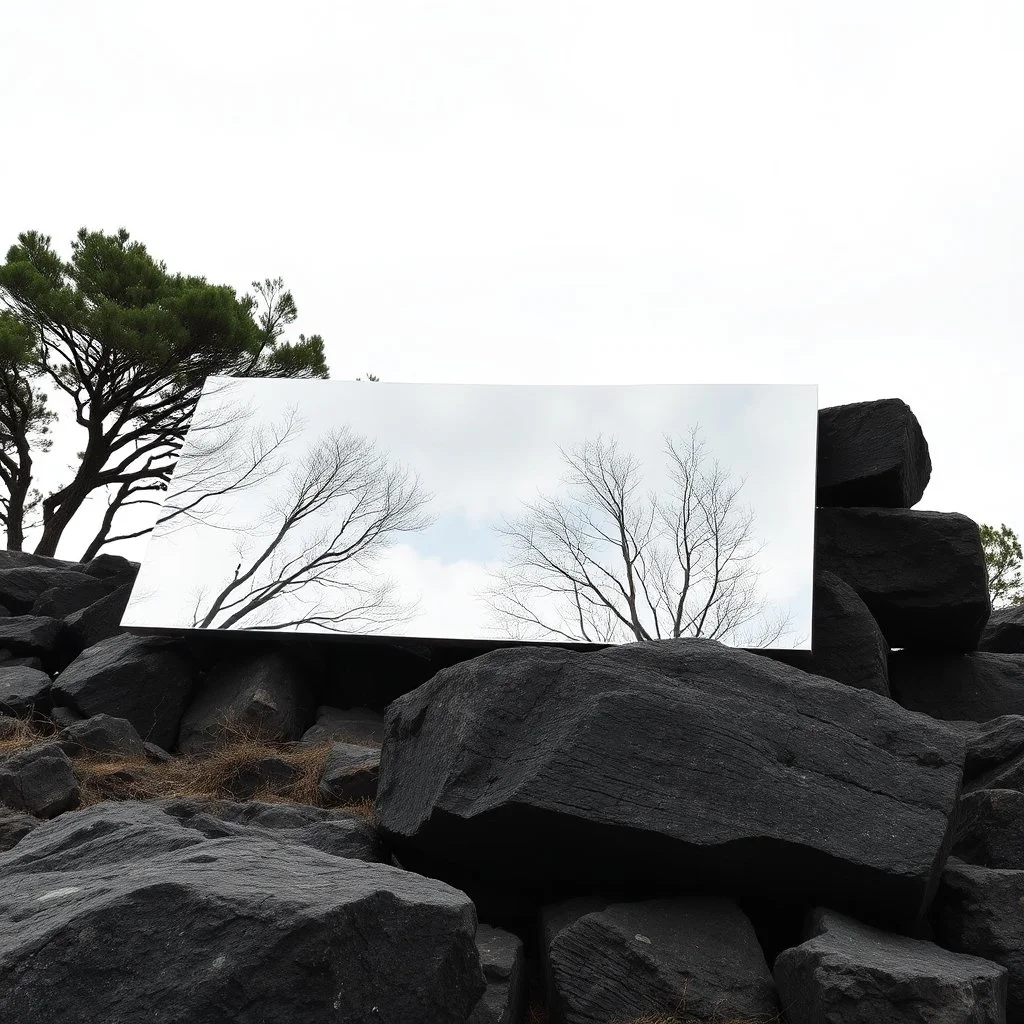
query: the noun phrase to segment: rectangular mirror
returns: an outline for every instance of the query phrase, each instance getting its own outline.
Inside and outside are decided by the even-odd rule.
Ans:
[[[323,634],[420,640],[618,643],[678,636],[706,636],[741,647],[803,649],[810,647],[817,405],[816,386],[484,386],[211,377],[204,389],[122,623],[135,631],[195,629]]]

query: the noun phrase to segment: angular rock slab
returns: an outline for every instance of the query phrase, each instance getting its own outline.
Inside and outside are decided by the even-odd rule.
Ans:
[[[1003,1024],[1006,1018],[1007,976],[1005,968],[981,958],[952,953],[930,942],[887,933],[828,910],[814,911],[808,928],[809,940],[780,954],[775,962],[774,975],[787,1024],[875,1024],[883,1021],[887,1024]]]
[[[283,652],[273,651],[256,654],[235,662],[225,662],[210,670],[203,688],[196,695],[182,719],[179,746],[180,752],[192,754],[206,753],[220,745],[231,730],[238,729],[275,741],[297,741],[308,726],[312,713],[310,692],[302,668]]]
[[[376,796],[379,776],[380,749],[345,743],[334,743],[329,751],[318,787],[319,792],[324,799],[336,803],[372,799]]]
[[[9,651],[16,657],[37,657],[45,664],[54,669],[60,667],[60,651],[65,631],[64,623],[58,619],[46,616],[21,615],[0,620],[0,647]]]
[[[500,929],[482,923],[477,927],[476,942],[487,985],[487,989],[468,1019],[467,1024],[522,1024],[526,1007],[527,994],[523,943],[518,937]]]
[[[28,564],[23,566],[8,568],[0,568],[0,602],[16,616],[28,614],[41,594],[53,588],[73,587],[77,584],[89,579],[83,572],[73,570],[64,564],[59,566],[43,566]]]
[[[910,508],[920,500],[930,477],[932,467],[928,447],[917,418],[907,404],[897,398],[820,409],[818,417],[816,505],[823,506]]]
[[[973,653],[959,655],[898,651],[891,655],[889,661],[890,692],[893,698],[904,707],[940,719],[959,721],[966,720],[982,723],[1007,715],[1024,715],[1024,655]]]
[[[963,863],[951,858],[947,866],[936,898],[933,919],[937,941],[948,949],[984,958],[1008,969],[1007,1023],[1014,1024],[1024,1023],[1024,871],[992,869]]]
[[[964,740],[943,725],[908,713],[886,698],[706,640],[676,640],[614,647],[588,654],[543,647],[499,650],[451,667],[389,707],[376,806],[378,825],[405,864],[429,861],[435,870],[470,868],[504,882],[590,881],[722,884],[730,891],[769,889],[797,903],[824,894],[882,918],[914,919],[928,906],[948,845],[965,753]]]
[[[847,582],[867,605],[891,647],[943,651],[970,651],[976,648],[990,611],[987,575],[978,525],[962,514],[866,508],[822,508],[815,513],[815,567],[831,572]]]
[[[983,789],[961,796],[952,855],[963,862],[991,868],[1024,870],[1024,793],[1015,790],[995,789]]]
[[[585,898],[546,908],[542,916],[546,976],[554,1019],[567,1024],[602,1024],[614,1020],[623,1022],[660,1015],[699,1020],[767,1020],[778,1015],[775,987],[750,922],[731,900],[688,897],[602,905]]]
[[[25,749],[0,762],[0,802],[15,810],[21,810],[42,818],[51,818],[79,806],[80,792],[71,761],[55,742]]]
[[[132,584],[126,583],[84,608],[71,614],[65,619],[66,635],[65,641],[69,648],[78,653],[107,639],[123,633],[120,624],[132,593]]]
[[[166,749],[171,749],[177,737],[181,717],[195,681],[195,667],[174,639],[155,637],[138,637],[126,634],[108,639],[84,651],[54,681],[52,692],[55,704],[67,705],[87,718],[102,713],[128,720],[142,737]]]
[[[145,745],[132,724],[126,719],[101,714],[69,724],[58,733],[57,742],[65,752],[71,756],[82,754],[114,754],[126,757],[142,759],[146,757]]]
[[[997,609],[992,612],[979,643],[979,650],[996,653],[1009,653],[1024,654],[1024,604],[1019,606]]]
[[[80,579],[71,584],[53,587],[43,591],[35,601],[31,610],[32,615],[53,617],[62,619],[84,608],[107,595],[112,589],[112,583],[84,574]]]
[[[301,1022],[308,1024],[363,1024],[375,1020],[406,1024],[463,1024],[486,987],[474,939],[476,912],[466,895],[438,882],[385,865],[336,858],[299,845],[281,845],[250,837],[203,840],[197,845],[100,862],[69,847],[67,831],[39,827],[0,861],[0,1018],[12,1021],[150,1021],[156,1024],[221,1024],[225,1021]],[[47,841],[58,857],[59,871],[46,856]],[[34,859],[21,854],[30,842]],[[77,833],[88,846],[88,828]]]

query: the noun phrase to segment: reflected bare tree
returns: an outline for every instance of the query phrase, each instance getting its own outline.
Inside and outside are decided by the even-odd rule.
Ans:
[[[602,643],[698,636],[756,647],[776,643],[790,627],[789,616],[775,613],[760,593],[757,557],[763,547],[755,538],[753,509],[740,503],[741,486],[707,451],[698,426],[680,441],[664,438],[670,486],[660,494],[644,493],[641,462],[611,439],[596,438],[562,453],[566,469],[564,493],[526,503],[524,514],[497,527],[506,542],[508,557],[486,595],[502,629],[521,639],[552,639]]]

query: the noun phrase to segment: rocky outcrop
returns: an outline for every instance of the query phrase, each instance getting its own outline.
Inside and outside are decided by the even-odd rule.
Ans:
[[[918,420],[907,404],[898,399],[886,399],[821,409],[818,418],[816,502],[820,506],[912,508],[921,498],[932,473],[929,450]]]
[[[850,585],[867,605],[891,647],[937,651],[970,651],[976,648],[990,611],[986,571],[978,525],[960,514],[873,508],[824,508],[816,512],[815,568],[833,573]]]
[[[139,637],[123,635],[102,642],[84,651],[55,680],[52,691],[55,704],[66,704],[87,718],[102,713],[127,719],[141,736],[166,749],[172,748],[177,737],[180,720],[195,683],[195,667],[175,640],[156,637]]]
[[[924,1020],[936,1024],[1001,1024],[1006,1018],[1006,969],[982,958],[951,953],[932,943],[883,932],[828,910],[817,910],[808,922],[806,942],[781,954],[776,961],[774,973],[787,1024],[870,1024],[884,1020],[888,1024],[915,1024]]]
[[[685,897],[627,903],[607,903],[591,899],[577,899],[545,909],[542,920],[546,977],[549,990],[548,1002],[555,1020],[569,1024],[605,1024],[611,1020],[631,1021],[648,1015],[700,1020],[770,1019],[779,1012],[773,982],[751,924],[731,900]]]
[[[892,654],[888,662],[891,696],[904,707],[939,719],[984,722],[1007,715],[1024,715],[1024,655],[973,653],[956,656],[921,652],[900,651]]]
[[[946,849],[966,751],[962,737],[883,698],[709,641],[683,640],[615,647],[587,655],[551,648],[499,650],[445,670],[389,707],[376,809],[380,827],[403,858],[419,855],[437,872],[453,862],[524,884],[542,878],[613,881],[690,879],[703,885],[766,889],[795,898],[826,894],[879,915],[913,920],[928,905]],[[542,851],[533,840],[545,836]]]

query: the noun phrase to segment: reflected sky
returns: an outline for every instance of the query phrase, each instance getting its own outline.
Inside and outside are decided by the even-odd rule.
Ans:
[[[665,525],[681,491],[665,453],[666,434],[681,445],[696,427],[704,448],[703,473],[717,460],[723,482],[740,485],[733,507],[752,515],[745,567],[759,578],[744,591],[759,615],[718,638],[745,646],[809,647],[817,394],[814,386],[491,386],[210,378],[152,537],[123,624],[130,627],[267,629],[461,639],[629,641],[628,576],[620,554],[600,536],[613,519],[603,522],[569,478],[565,455],[588,443],[631,459],[626,511],[637,511],[633,573],[645,574],[662,618],[679,590],[680,572],[668,580],[665,571],[672,538]],[[538,529],[537,510],[568,516],[561,552],[544,548],[559,537]],[[601,575],[610,590],[579,598],[580,567]],[[534,622],[509,614],[509,587],[514,585],[515,606],[528,608]],[[687,601],[707,600],[718,614],[727,602],[702,596],[693,582]],[[768,642],[763,624],[785,618],[788,626]],[[588,629],[571,623],[595,608],[599,613]],[[526,559],[523,537],[535,544]]]

